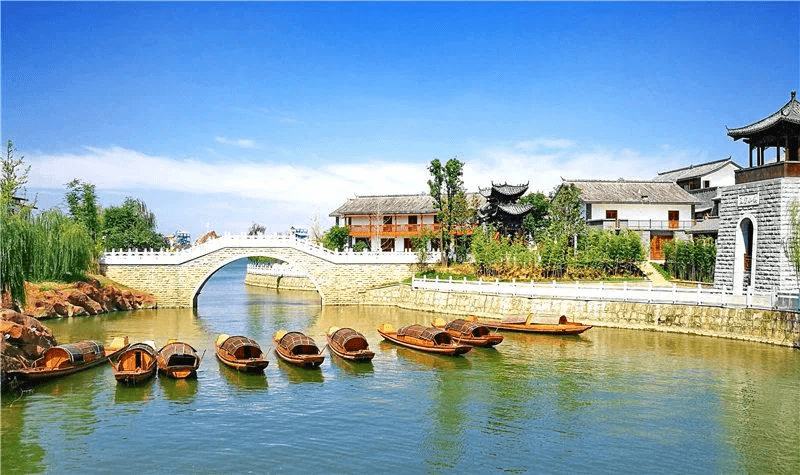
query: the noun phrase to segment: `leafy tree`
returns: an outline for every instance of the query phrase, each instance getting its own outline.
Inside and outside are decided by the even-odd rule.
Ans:
[[[10,138],[7,143],[7,149],[6,154],[2,159],[2,176],[0,176],[0,205],[4,210],[10,213],[14,213],[25,210],[30,212],[30,206],[26,209],[21,207],[14,199],[27,183],[30,170],[30,166],[24,167],[24,155],[17,158],[13,157],[17,149]]]
[[[548,227],[549,223],[550,201],[544,193],[540,192],[527,194],[518,200],[519,204],[533,204],[532,210],[524,219],[522,226],[523,232],[527,234],[533,242],[538,242]]]
[[[70,215],[80,223],[84,225],[93,241],[96,241],[100,235],[101,226],[100,219],[100,212],[97,202],[97,198],[94,184],[82,182],[76,178],[66,184],[68,190],[65,197]]]
[[[252,236],[265,233],[266,229],[264,226],[257,223],[253,223],[249,229],[248,232],[248,236]]]
[[[430,254],[429,247],[430,243],[435,239],[435,235],[433,231],[427,228],[425,228],[417,235],[412,238],[412,248],[417,256],[417,264],[420,269],[424,269],[427,265],[427,261]]]
[[[471,209],[467,201],[462,179],[464,163],[453,157],[447,161],[443,167],[438,159],[432,160],[428,168],[432,178],[428,181],[430,194],[434,201],[434,207],[438,212],[438,217],[441,225],[442,261],[445,265],[449,265],[449,252],[451,239],[457,226],[466,224],[474,214],[474,209]]]
[[[790,214],[791,228],[790,233],[785,242],[785,248],[790,264],[794,267],[799,290],[800,292],[800,202],[795,201],[789,208]]]
[[[349,235],[349,228],[345,226],[333,226],[325,234],[322,239],[324,247],[331,250],[342,251],[347,243]]]
[[[107,208],[104,213],[103,226],[104,241],[106,249],[159,249],[165,246],[165,241],[155,230],[156,221],[153,213],[149,211],[143,201],[129,197],[127,197],[121,206]]]

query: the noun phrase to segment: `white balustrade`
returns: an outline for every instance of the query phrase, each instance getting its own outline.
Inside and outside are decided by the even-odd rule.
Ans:
[[[101,264],[110,265],[178,265],[214,252],[227,248],[291,248],[336,264],[412,264],[418,261],[415,253],[407,252],[357,252],[348,251],[342,252],[332,251],[321,246],[310,242],[306,239],[298,239],[294,236],[282,234],[236,235],[224,234],[218,238],[209,240],[202,244],[179,251],[162,251],[114,250],[104,253],[100,260]],[[439,259],[438,253],[431,253],[427,262],[432,263]]]
[[[432,290],[444,292],[460,292],[511,296],[557,298],[591,301],[617,301],[678,304],[721,307],[738,307],[774,309],[780,304],[782,310],[794,310],[795,300],[785,304],[778,296],[769,294],[755,294],[751,289],[745,295],[736,295],[720,289],[704,288],[700,285],[695,288],[671,286],[667,287],[654,287],[650,281],[647,285],[629,285],[627,281],[621,284],[602,283],[592,284],[576,282],[571,284],[519,282],[500,282],[496,279],[490,286],[483,285],[482,280],[475,281],[459,280],[458,281],[421,278],[413,278],[411,286],[415,289]]]

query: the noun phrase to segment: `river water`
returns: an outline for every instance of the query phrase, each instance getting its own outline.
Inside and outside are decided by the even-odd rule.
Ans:
[[[118,386],[108,365],[36,386],[31,393],[2,396],[2,473],[423,473],[800,473],[800,351],[783,347],[687,335],[595,328],[577,338],[509,334],[495,350],[475,349],[461,357],[430,356],[382,342],[375,329],[384,322],[400,325],[428,322],[437,315],[382,307],[321,307],[316,293],[277,291],[244,285],[245,261],[236,261],[217,272],[202,290],[197,311],[162,309],[47,321],[60,343],[92,338],[108,343],[114,336],[128,335],[132,342],[151,338],[161,345],[172,336],[188,342],[205,354],[196,381],[157,379],[142,387]],[[301,370],[276,361],[273,351],[264,375],[243,375],[220,365],[214,357],[213,342],[219,333],[244,334],[271,348],[271,335],[278,329],[305,331],[323,346],[325,330],[331,325],[356,327],[366,335],[377,355],[371,364],[350,364],[328,356],[319,370]]]

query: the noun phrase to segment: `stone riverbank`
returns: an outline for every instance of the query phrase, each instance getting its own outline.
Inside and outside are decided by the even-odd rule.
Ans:
[[[364,305],[394,306],[407,309],[444,313],[456,316],[475,315],[482,318],[499,319],[506,316],[533,313],[545,315],[567,315],[569,319],[597,326],[682,333],[728,338],[786,346],[800,347],[800,313],[758,309],[711,307],[701,307],[688,305],[540,298],[472,293],[444,292],[429,290],[413,290],[409,284],[397,284],[363,291],[361,300]]]

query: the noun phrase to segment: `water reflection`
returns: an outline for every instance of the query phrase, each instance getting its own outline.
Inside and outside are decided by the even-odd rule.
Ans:
[[[114,403],[126,403],[150,401],[153,397],[154,388],[156,387],[155,378],[150,379],[141,383],[133,385],[129,385],[117,382],[114,399]]]
[[[323,374],[320,367],[312,368],[303,368],[293,364],[287,363],[282,360],[278,359],[277,364],[281,371],[288,379],[289,383],[306,383],[310,382],[317,383],[322,383],[324,380]]]
[[[372,361],[365,361],[359,362],[346,360],[336,355],[331,351],[329,350],[327,359],[330,360],[331,364],[349,374],[357,376],[362,376],[369,375],[374,373],[374,367]]]
[[[164,377],[158,376],[159,384],[166,399],[176,402],[187,404],[193,402],[198,390],[199,383],[197,378],[185,379],[176,379],[168,377]]]
[[[389,342],[381,341],[378,347],[383,351],[394,351],[400,359],[410,361],[422,367],[455,370],[465,370],[472,368],[472,363],[469,358],[461,355],[452,356],[433,354],[399,346]]]
[[[238,371],[229,367],[221,362],[217,361],[217,363],[220,373],[225,381],[231,387],[235,389],[254,390],[266,389],[268,386],[268,382],[264,372],[254,372],[256,373]],[[270,365],[275,364],[271,360]]]
[[[0,421],[2,421],[2,436],[0,440],[0,444],[3,448],[0,452],[0,465],[4,474],[17,474],[40,473],[45,472],[47,467],[43,462],[45,455],[45,451],[39,443],[39,431],[27,429],[29,418],[26,413],[28,408],[35,411],[36,403],[28,400],[28,393],[8,393],[3,395],[2,408],[0,412]],[[18,462],[20,459],[25,460],[26,464],[21,466]]]

